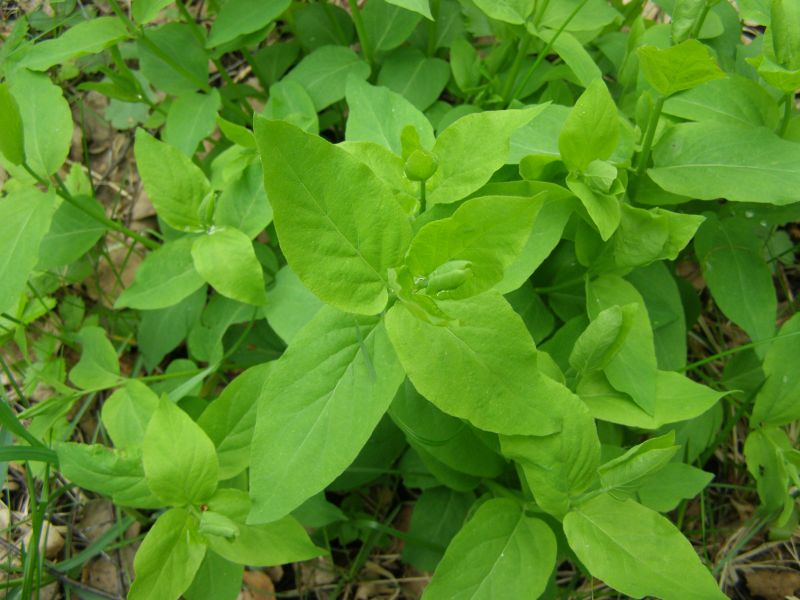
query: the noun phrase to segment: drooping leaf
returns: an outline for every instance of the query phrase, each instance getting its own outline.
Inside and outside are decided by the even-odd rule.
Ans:
[[[116,301],[116,308],[129,307],[144,310],[153,310],[167,308],[179,302],[203,286],[204,280],[194,267],[191,251],[194,241],[192,237],[184,237],[168,242],[148,254],[145,259],[139,266],[133,283],[123,291]]]
[[[202,429],[187,414],[168,399],[162,397],[146,429],[143,446],[143,465],[148,484],[154,493],[167,504],[178,506],[200,503],[209,499],[216,489],[219,469],[214,445]]]
[[[669,520],[632,500],[620,501],[607,494],[600,494],[571,511],[564,519],[564,529],[571,548],[591,573],[619,591],[633,597],[654,596],[667,600],[722,600],[726,598],[709,572],[702,564],[690,543]],[[664,561],[664,556],[670,556],[670,561]]]
[[[576,341],[569,358],[570,364],[578,373],[583,372],[603,369],[607,366],[622,346],[633,323],[635,313],[638,309],[638,305],[633,304],[623,306],[615,305],[601,311],[597,315]]]
[[[161,10],[173,2],[173,0],[132,0],[132,16],[138,23],[143,25],[155,19]]]
[[[206,234],[195,238],[191,251],[195,270],[221,294],[238,301],[259,306],[267,302],[262,268],[256,256],[252,243],[246,234],[232,227],[225,227],[210,231]]]
[[[386,0],[388,3],[396,5],[418,13],[430,20],[433,21],[433,17],[430,10],[429,0]]]
[[[401,303],[395,304],[386,315],[386,328],[408,376],[422,395],[444,412],[468,420],[478,428],[503,434],[546,435],[559,429],[558,421],[551,416],[549,406],[569,391],[540,373],[537,368],[536,350],[524,323],[503,298],[493,293],[488,293],[468,299],[441,302],[440,307],[449,318],[446,323],[435,325],[420,319]],[[457,388],[451,384],[453,379],[460,382]],[[449,377],[441,377],[444,371]]]
[[[193,514],[182,508],[173,508],[160,516],[145,538],[137,552],[134,561],[135,577],[127,597],[131,600],[173,600],[181,595],[190,585],[206,554],[206,545],[202,542],[197,530],[197,519]]]
[[[672,431],[666,434],[649,439],[631,448],[623,454],[601,465],[598,469],[602,486],[616,497],[632,494],[647,476],[656,473],[669,463],[680,447],[675,444],[675,435]]]
[[[87,252],[107,231],[107,227],[102,221],[105,217],[104,207],[93,197],[86,195],[74,195],[74,203],[62,201],[54,212],[50,228],[40,244],[37,268],[44,270],[67,265],[77,260]]]
[[[252,522],[269,522],[285,515],[330,483],[355,459],[393,398],[403,374],[380,319],[345,314],[326,306],[293,338],[291,346],[276,364],[259,399],[259,409],[252,449],[251,472]]]
[[[365,165],[342,150],[317,137],[311,136],[285,123],[256,119],[256,134],[264,166],[265,184],[274,212],[274,219],[282,247],[293,270],[316,295],[339,309],[364,314],[374,314],[383,309],[387,301],[387,269],[398,264],[410,241],[411,233],[407,218],[387,187]],[[330,186],[332,180],[358,182],[356,187]]]
[[[111,449],[101,445],[65,442],[58,445],[56,449],[59,459],[59,469],[66,479],[81,487],[110,497],[116,505],[138,508],[151,509],[162,507],[164,503],[152,493],[145,479],[140,449],[126,450]]]
[[[497,498],[485,501],[452,541],[423,594],[424,600],[453,599],[490,599],[505,596],[520,598],[527,597],[536,598],[543,592],[556,562],[556,539],[549,527],[541,520],[527,516],[515,500],[504,498]]]
[[[666,465],[661,469],[641,480],[637,492],[639,501],[647,507],[663,513],[676,509],[681,500],[693,498],[703,490],[713,478],[713,474],[683,463],[673,462]]]

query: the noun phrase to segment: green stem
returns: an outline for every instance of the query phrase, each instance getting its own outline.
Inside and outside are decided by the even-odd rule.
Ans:
[[[693,25],[692,29],[690,33],[690,37],[696,39],[699,35],[705,20],[710,10],[711,6],[707,0],[698,18]]]
[[[242,55],[250,67],[253,73],[259,82],[264,92],[268,93],[270,85],[267,77],[263,72],[260,66],[250,51],[246,48],[241,48],[240,51]]]
[[[357,3],[357,0],[348,0],[348,2],[355,27],[364,57],[372,70],[374,65],[372,49],[365,30],[360,10]]]
[[[74,207],[83,212],[98,222],[110,229],[118,232],[134,240],[150,250],[154,250],[160,247],[159,243],[146,237],[115,221],[103,215],[93,212],[81,204],[72,196],[58,176],[54,175],[54,180],[58,195],[65,201]],[[27,162],[23,162],[23,168],[42,185],[49,186],[49,182],[35,173]]]
[[[523,61],[528,52],[533,37],[524,30],[523,37],[519,43],[517,53],[512,64],[509,75],[505,83],[501,92],[501,96],[506,104],[510,104],[512,100],[511,94],[517,79]]]
[[[794,110],[795,95],[794,92],[789,92],[784,97],[784,111],[780,126],[779,133],[781,137],[785,136]]]
[[[440,9],[440,0],[431,0],[430,4],[431,12],[434,20],[428,24],[428,30],[427,53],[428,57],[433,57],[435,55],[437,48],[437,37],[438,29],[437,25]]]
[[[766,343],[770,343],[778,338],[789,337],[800,335],[800,332],[787,333],[745,344],[726,350],[687,365],[679,370],[684,372],[696,369],[706,364],[717,360],[758,346]]]
[[[637,166],[636,173],[639,177],[643,175],[647,167],[660,116],[662,111],[665,98],[660,95],[655,102],[648,120],[647,129],[639,157],[639,161]]]
[[[420,214],[424,213],[426,209],[426,180],[421,180],[420,183]]]
[[[574,18],[587,3],[589,0],[582,0],[574,9],[547,43],[544,48],[539,54],[535,62],[530,68],[521,82],[515,89],[509,101],[509,104],[522,92],[541,63],[551,51],[555,42]]]

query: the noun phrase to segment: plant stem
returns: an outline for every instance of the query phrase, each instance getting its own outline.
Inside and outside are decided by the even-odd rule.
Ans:
[[[351,10],[352,17],[359,41],[364,57],[372,70],[374,63],[374,58],[372,53],[372,49],[365,30],[360,10],[358,6],[357,0],[348,0],[348,3]]]
[[[582,0],[574,9],[547,43],[544,48],[539,54],[535,62],[530,68],[521,82],[514,90],[509,100],[509,104],[521,93],[541,63],[551,51],[554,43],[573,19],[587,3],[589,0]]]
[[[431,0],[430,5],[433,18],[433,22],[428,23],[428,31],[427,54],[429,57],[433,57],[437,49],[437,37],[438,29],[437,25],[440,9],[440,0]]]
[[[660,96],[655,101],[652,111],[648,120],[647,129],[640,153],[636,173],[639,177],[643,175],[647,167],[655,135],[665,99],[664,97]]]
[[[789,92],[784,97],[784,113],[780,125],[779,134],[782,138],[786,134],[794,109],[795,96],[794,92]]]
[[[698,18],[693,25],[692,29],[690,33],[690,37],[696,39],[699,35],[705,20],[710,10],[711,6],[707,0]]]
[[[508,105],[512,102],[511,94],[517,79],[523,61],[529,49],[531,43],[532,37],[526,30],[522,38],[519,43],[517,53],[512,64],[509,75],[505,83],[501,92],[504,102]]]
[[[268,80],[257,61],[255,59],[252,53],[246,48],[241,48],[240,51],[257,79],[262,87],[265,94],[268,93],[270,85]]]
[[[105,216],[91,211],[80,203],[72,196],[58,176],[56,174],[54,181],[58,195],[65,201],[74,207],[83,212],[98,222],[110,229],[118,232],[134,240],[150,250],[154,250],[159,248],[160,244]],[[49,186],[49,182],[35,173],[27,162],[23,162],[23,168],[42,185]]]
[[[426,211],[426,180],[421,180],[420,183],[420,214]]]

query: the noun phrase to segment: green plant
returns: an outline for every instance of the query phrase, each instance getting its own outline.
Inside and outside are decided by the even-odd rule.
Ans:
[[[27,461],[33,539],[41,539],[46,518],[72,485],[106,496],[128,514],[116,537],[134,520],[151,525],[136,555],[130,598],[234,598],[245,569],[312,559],[358,539],[362,545],[334,592],[354,579],[371,549],[393,535],[405,538],[404,561],[434,574],[423,598],[575,597],[583,573],[630,597],[726,598],[714,576],[732,554],[703,561],[685,535],[685,509],[724,469],[711,460],[743,420],[749,425],[742,452],[760,504],[753,526],[777,535],[796,524],[800,460],[793,425],[800,417],[796,365],[800,342],[794,294],[796,241],[786,226],[800,215],[800,131],[794,105],[800,42],[800,5],[794,0],[733,4],[713,0],[656,2],[670,22],[648,20],[642,2],[591,0],[369,0],[365,3],[230,0],[195,7],[182,1],[134,0],[130,10],[111,0],[109,14],[90,13],[69,2],[55,3],[55,13],[17,19],[0,50],[0,165],[9,173],[0,202],[0,315],[3,369],[14,391],[2,405],[3,461]],[[125,222],[95,181],[87,142],[75,158],[74,118],[85,131],[87,91],[110,98],[105,118],[131,133],[135,168],[158,219],[144,230]],[[69,575],[104,546],[91,547],[58,563],[30,551],[7,586],[30,598],[47,573],[80,594]],[[418,491],[409,533],[395,530],[392,520],[401,507],[367,512],[361,498],[376,480]],[[711,345],[732,329],[708,330],[707,313],[732,322],[742,334],[687,361],[689,332],[698,322]],[[102,260],[111,265],[117,289],[82,298]],[[706,306],[675,265],[698,263]],[[742,45],[742,19],[766,25],[766,33]],[[566,559],[576,568],[570,584],[558,586],[554,570]],[[78,428],[82,417],[95,409],[100,415],[91,435]],[[253,76],[247,84],[234,77],[233,60]],[[122,281],[129,260],[140,261],[132,281]],[[28,397],[46,385],[49,395],[34,403]],[[113,246],[123,246],[123,261],[111,259]]]

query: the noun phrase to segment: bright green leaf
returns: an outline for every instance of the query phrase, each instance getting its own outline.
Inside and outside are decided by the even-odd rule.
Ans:
[[[404,375],[379,318],[345,314],[326,307],[293,339],[290,347],[277,362],[259,399],[259,409],[252,449],[251,474],[251,495],[254,507],[250,518],[251,522],[269,522],[285,515],[333,481],[356,457],[389,405]]]
[[[761,426],[781,426],[786,425],[800,418],[800,381],[796,366],[791,358],[800,356],[800,315],[795,314],[792,318],[785,322],[781,328],[778,336],[770,345],[763,362],[763,368],[766,379],[763,386],[759,389],[750,419],[751,423]]]
[[[304,529],[293,517],[287,516],[275,522],[258,525],[240,525],[238,535],[231,539],[213,535],[208,536],[210,549],[232,562],[252,566],[274,566],[308,560],[324,554],[325,551],[315,546]]]
[[[167,114],[163,136],[165,142],[177,148],[189,157],[193,156],[200,142],[214,131],[216,123],[217,113],[221,103],[218,91],[214,90],[209,94],[205,94],[193,92],[183,94],[173,101]]]
[[[668,519],[631,500],[619,501],[605,493],[583,503],[564,518],[564,529],[571,548],[592,574],[619,591],[632,597],[655,596],[664,600],[722,600],[726,598],[709,572],[703,565],[691,544]]]
[[[165,309],[179,302],[203,286],[204,279],[195,269],[191,251],[194,241],[193,237],[184,237],[166,243],[148,254],[145,259],[139,266],[133,283],[121,293],[116,303],[117,308],[128,307],[145,310]]]
[[[463,300],[441,302],[440,307],[451,320],[437,326],[420,319],[401,303],[395,304],[386,315],[387,330],[407,374],[419,392],[444,412],[468,420],[477,427],[489,431],[508,434],[546,435],[559,430],[558,421],[551,416],[550,404],[570,392],[540,373],[537,368],[536,349],[522,320],[501,296],[489,293]],[[459,381],[459,386],[453,386],[452,381]]]
[[[167,504],[179,506],[189,504],[198,504],[209,499],[216,489],[218,476],[218,462],[213,443],[199,426],[182,410],[163,396],[146,429],[143,446],[143,465],[148,484],[155,494]]]
[[[559,149],[564,162],[571,171],[584,171],[593,160],[605,160],[610,157],[617,145],[620,132],[619,119],[616,106],[602,78],[593,81],[586,89],[570,112],[559,137]]]
[[[206,554],[206,547],[197,531],[197,518],[186,510],[181,508],[173,508],[160,516],[148,533],[136,553],[134,561],[135,578],[131,586],[128,596],[129,600],[175,600],[189,587]]]
[[[267,302],[262,268],[257,258],[251,240],[242,232],[230,226],[209,231],[207,234],[195,238],[191,252],[197,272],[221,294],[241,302],[257,305],[263,305]]]
[[[94,326],[83,327],[78,336],[82,350],[80,359],[70,372],[69,377],[73,384],[82,389],[100,389],[112,387],[117,384],[120,378],[120,369],[116,350],[109,340],[103,328]]]
[[[387,187],[369,168],[346,152],[321,139],[282,122],[256,119],[256,134],[263,162],[266,188],[273,208],[276,228],[289,263],[300,278],[318,297],[342,310],[373,315],[383,309],[387,301],[387,269],[399,263],[410,241],[411,233],[407,218]],[[341,181],[343,185],[331,186],[329,181]]]
[[[669,48],[661,49],[647,45],[637,49],[640,68],[648,82],[663,96],[667,97],[684,90],[690,89],[711,80],[724,78],[725,76],[718,66],[709,48],[697,40],[690,39]]]
[[[556,562],[556,537],[543,521],[527,516],[516,501],[508,498],[495,498],[484,502],[452,541],[423,594],[424,600],[475,600],[482,599],[489,600],[501,597],[536,598],[544,591]]]
[[[79,23],[68,30],[57,38],[38,43],[27,53],[21,61],[21,65],[35,71],[44,71],[55,65],[60,65],[84,56],[97,53],[129,37],[129,33],[124,22],[119,17],[97,17]]]
[[[144,384],[136,380],[131,380],[126,383],[124,387],[116,391],[103,403],[102,414],[102,421],[116,448],[127,448],[138,447],[142,444],[147,426],[159,403],[158,396]]]
[[[4,124],[0,136],[0,153],[10,162],[15,165],[21,165],[25,159],[25,155],[23,131],[23,125],[18,104],[9,90],[8,84],[4,82],[0,84],[0,114],[4,115]]]
[[[345,87],[347,79],[350,75],[365,79],[369,76],[370,70],[369,65],[361,60],[356,53],[349,48],[341,46],[323,46],[315,50],[310,54],[302,59],[292,71],[286,76],[285,81],[295,81],[303,86],[313,100],[316,110],[320,111],[345,97]]]
[[[258,31],[280,16],[290,5],[290,0],[228,0],[222,6],[211,28],[206,46],[210,49],[235,40],[237,37]]]
[[[524,24],[533,11],[535,4],[535,0],[475,0],[476,6],[488,16],[493,19],[507,23],[519,25]]]

